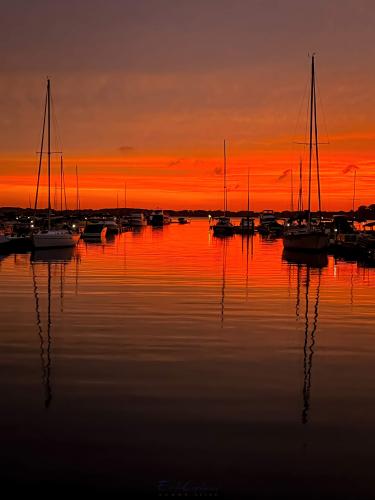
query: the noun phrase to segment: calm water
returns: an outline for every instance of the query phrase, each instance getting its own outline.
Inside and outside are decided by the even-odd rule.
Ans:
[[[150,497],[182,491],[190,495],[245,495],[250,498],[293,496],[311,498],[327,495],[369,497],[374,495],[373,465],[375,458],[375,309],[375,270],[355,263],[315,258],[282,257],[282,241],[253,238],[216,239],[209,233],[206,220],[185,226],[173,225],[160,229],[149,228],[123,234],[106,243],[81,244],[73,251],[5,256],[0,259],[1,318],[0,327],[1,354],[0,473],[2,485],[47,487],[49,492],[81,488],[87,491],[102,489],[139,493],[146,490]]]

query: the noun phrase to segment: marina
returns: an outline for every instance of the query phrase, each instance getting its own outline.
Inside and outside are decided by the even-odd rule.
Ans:
[[[375,4],[369,0],[262,1],[112,0],[61,2],[54,0],[5,2],[1,4],[0,83],[0,357],[2,407],[0,414],[0,482],[4,497],[57,495],[108,498],[210,498],[264,500],[370,500],[374,498],[375,421],[375,219],[374,42]]]

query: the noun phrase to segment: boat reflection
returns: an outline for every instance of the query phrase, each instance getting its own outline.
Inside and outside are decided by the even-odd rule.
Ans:
[[[36,264],[32,261],[31,265],[33,282],[33,287],[35,302],[35,306],[37,329],[39,339],[40,347],[41,377],[44,390],[44,405],[47,410],[52,402],[51,369],[51,350],[52,344],[51,329],[52,325],[51,314],[51,263],[47,263],[47,312],[46,329],[42,320],[41,310],[40,306],[41,300],[37,282]]]
[[[287,250],[285,248],[282,254],[282,259],[290,264],[305,265],[311,268],[325,268],[328,264],[328,257],[326,253],[310,253],[297,251]]]
[[[144,226],[135,226],[131,227],[130,232],[131,232],[133,236],[138,236],[142,234],[147,228],[147,225],[142,225]]]
[[[249,257],[251,254],[251,260],[253,260],[254,254],[254,235],[249,233],[242,237],[242,243],[241,250],[243,255],[246,247],[246,263],[245,282],[246,300],[248,300],[249,288]]]
[[[222,238],[222,275],[221,290],[220,313],[220,324],[222,329],[224,326],[225,302],[225,297],[226,277],[227,255],[227,250],[228,242],[227,238]]]
[[[52,352],[52,309],[53,287],[55,285],[56,295],[59,299],[60,307],[59,309],[60,313],[64,313],[64,293],[65,287],[66,269],[73,257],[76,263],[75,274],[75,281],[76,295],[78,292],[78,274],[80,259],[80,255],[76,248],[57,248],[51,249],[37,250],[31,254],[31,266],[35,307],[37,333],[39,338],[41,371],[41,379],[44,390],[44,405],[47,410],[51,406],[53,392],[51,380],[52,362],[51,354]],[[43,319],[43,305],[46,297],[46,312]]]
[[[303,330],[304,334],[303,355],[303,397],[302,424],[308,424],[311,396],[313,358],[316,348],[316,337],[318,325],[319,305],[322,269],[320,268],[313,272],[311,266],[304,266],[298,263],[297,268],[296,299],[295,314],[297,322],[303,320],[304,327]],[[311,301],[314,302],[311,308]],[[300,312],[304,308],[304,312]]]
[[[67,262],[71,260],[75,254],[76,247],[70,247],[66,248],[62,248],[42,249],[34,250],[31,255],[31,262],[38,263],[38,262],[43,263],[63,262]]]

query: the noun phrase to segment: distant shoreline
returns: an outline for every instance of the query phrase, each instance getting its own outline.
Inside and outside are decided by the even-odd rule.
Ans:
[[[132,213],[142,212],[146,215],[152,213],[154,209],[149,209],[132,207],[130,208],[107,208],[95,209],[65,210],[61,211],[57,210],[53,211],[56,216],[60,216],[75,217],[79,215],[81,217],[92,217],[100,215],[117,216],[121,217],[130,215]],[[375,219],[375,204],[367,206],[360,206],[355,212],[342,210],[330,211],[324,211],[321,213],[322,217],[330,217],[333,215],[345,215],[359,219]],[[222,210],[179,210],[165,209],[164,211],[173,217],[183,216],[188,217],[218,217],[224,214]],[[0,217],[4,217],[24,215],[34,215],[34,209],[17,207],[0,207]],[[228,211],[227,215],[231,217],[247,217],[247,210],[239,211]],[[274,212],[277,217],[284,218],[289,218],[292,214],[291,210],[275,211]],[[38,209],[36,214],[42,216],[47,213],[47,208]],[[250,217],[258,217],[262,211],[250,211]],[[293,213],[296,214],[295,210]]]

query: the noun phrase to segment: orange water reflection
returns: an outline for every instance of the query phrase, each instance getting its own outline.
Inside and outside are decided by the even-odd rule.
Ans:
[[[206,220],[194,221],[188,226],[173,224],[160,230],[149,227],[97,243],[80,242],[76,250],[8,256],[0,261],[1,317],[0,329],[2,378],[0,384],[5,404],[0,420],[3,431],[4,468],[12,456],[29,474],[36,474],[45,457],[38,449],[47,450],[55,479],[59,470],[66,477],[78,470],[81,478],[91,477],[128,488],[133,480],[142,481],[150,491],[161,477],[213,478],[226,493],[254,487],[281,483],[287,491],[305,485],[311,476],[332,472],[332,488],[340,476],[340,487],[356,487],[346,481],[349,468],[365,489],[372,486],[373,441],[371,431],[375,415],[373,366],[375,357],[374,268],[326,257],[305,257],[283,254],[281,241],[258,237],[219,239],[212,236]],[[38,450],[31,446],[37,438]],[[358,453],[364,459],[357,465]]]

